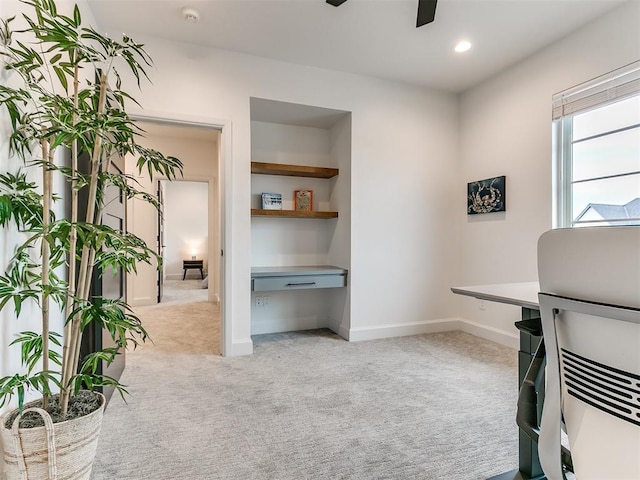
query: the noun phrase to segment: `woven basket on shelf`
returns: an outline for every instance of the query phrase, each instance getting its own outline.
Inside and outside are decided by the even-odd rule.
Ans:
[[[44,418],[45,426],[33,428],[18,428],[19,416],[13,423],[12,428],[6,428],[2,422],[1,429],[4,465],[6,480],[89,480],[95,456],[105,403],[104,395],[94,393],[100,396],[101,406],[93,412],[80,418],[53,424],[48,413],[41,409],[26,404],[23,414],[29,411],[36,411]]]

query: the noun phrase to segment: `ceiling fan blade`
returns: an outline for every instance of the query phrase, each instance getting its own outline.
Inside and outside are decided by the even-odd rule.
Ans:
[[[326,0],[326,4],[327,3],[335,7],[337,7],[344,3],[347,0]]]
[[[433,22],[435,18],[435,15],[437,0],[418,0],[417,22],[416,27],[420,27],[426,24]]]

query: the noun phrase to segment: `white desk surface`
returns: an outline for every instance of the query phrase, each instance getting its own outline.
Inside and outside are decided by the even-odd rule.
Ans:
[[[347,275],[347,270],[336,266],[328,265],[315,265],[311,266],[289,266],[267,267],[251,267],[251,278],[268,277],[276,277],[302,275]]]
[[[452,292],[457,294],[469,296],[483,300],[515,305],[528,308],[539,309],[539,299],[538,301],[539,286],[539,282],[525,282],[523,283],[514,283],[453,287],[451,288]]]

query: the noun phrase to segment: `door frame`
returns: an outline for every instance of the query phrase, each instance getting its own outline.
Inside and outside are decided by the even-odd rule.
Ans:
[[[219,213],[212,208],[213,204],[217,206],[219,211],[218,189],[217,187],[218,179],[212,176],[187,175],[170,180],[165,177],[158,177],[158,182],[168,182],[175,183],[184,182],[205,184],[207,187],[207,234],[208,238],[207,247],[207,262],[208,272],[219,272],[220,268],[220,256],[216,253],[220,251],[220,228]],[[220,279],[218,274],[215,279],[211,274],[211,282],[208,289],[207,300],[211,302],[220,302],[222,293],[220,290]],[[215,235],[214,223],[217,224],[217,235]]]
[[[225,172],[231,172],[232,159],[231,138],[232,133],[230,120],[146,110],[129,114],[136,121],[154,122],[158,123],[210,128],[220,132],[218,148],[218,155],[217,188],[209,184],[209,195],[213,193],[218,195],[219,225],[219,232],[218,245],[220,250],[218,260],[219,269],[218,276],[218,281],[220,296],[220,350],[222,356],[226,356],[232,352],[232,332],[231,319],[232,301],[231,288],[232,284],[231,271],[228,267],[227,260],[230,256],[232,247],[231,228],[231,203],[232,194],[231,175]]]

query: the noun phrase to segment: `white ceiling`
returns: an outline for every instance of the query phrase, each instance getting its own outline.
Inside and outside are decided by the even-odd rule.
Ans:
[[[101,29],[108,32],[125,32],[135,38],[136,32],[177,41],[216,47],[289,62],[361,74],[456,92],[465,90],[604,14],[628,0],[438,0],[435,23],[415,28],[417,0],[349,0],[337,9],[322,0],[87,0]],[[200,13],[200,21],[195,24],[187,23],[181,16],[182,7],[192,7]],[[475,45],[468,53],[457,54],[452,51],[455,43],[464,37]]]

